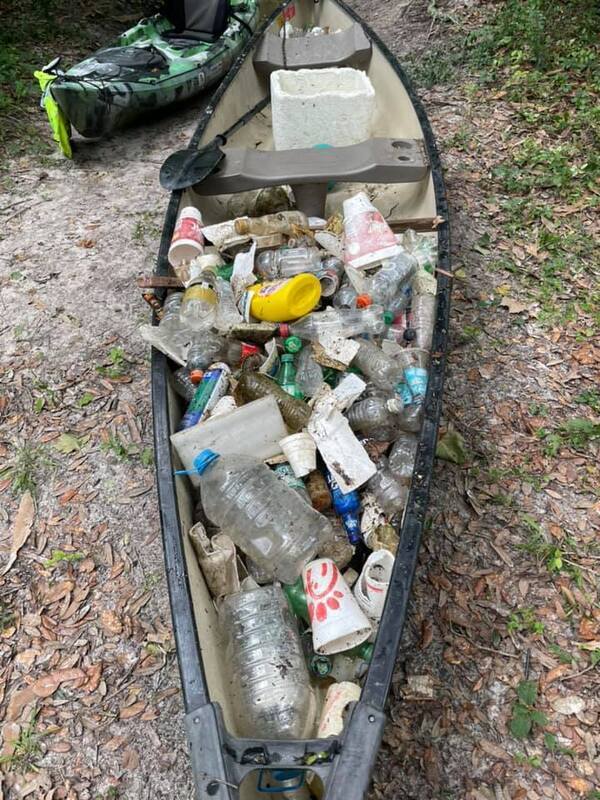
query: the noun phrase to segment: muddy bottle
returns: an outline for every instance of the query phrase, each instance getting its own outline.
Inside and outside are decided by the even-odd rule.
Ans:
[[[278,233],[290,235],[294,233],[294,228],[298,227],[303,228],[308,228],[308,219],[302,212],[296,211],[285,211],[274,214],[268,214],[261,217],[253,218],[246,217],[235,220],[234,224],[236,233],[241,235],[262,236],[266,236]]]
[[[367,333],[374,335],[382,333],[385,327],[384,316],[384,309],[380,306],[372,305],[367,308],[361,309],[355,309],[331,308],[322,312],[313,312],[295,322],[278,326],[282,336],[294,335],[308,341],[316,341],[322,333],[331,333],[343,338],[347,338]]]
[[[403,380],[403,371],[402,366],[398,365],[393,358],[386,354],[376,345],[369,341],[361,341],[359,350],[351,363],[356,367],[377,386],[382,389],[390,391]]]
[[[397,426],[398,416],[403,409],[403,402],[399,396],[387,397],[382,394],[367,397],[354,403],[346,413],[349,423],[353,430],[357,430],[366,435],[385,441],[390,432]]]
[[[387,460],[381,459],[376,473],[367,483],[367,487],[373,494],[377,502],[385,512],[391,516],[401,512],[404,508],[408,495],[408,487],[402,484],[395,478],[388,465]]]
[[[316,704],[297,627],[281,588],[275,584],[227,596],[223,601],[220,611],[220,621],[227,640],[226,659],[232,703],[237,724],[237,733],[242,736],[255,736],[259,730],[261,737],[277,739],[304,738],[311,735],[315,724]]]
[[[274,381],[266,375],[254,372],[244,372],[240,377],[234,393],[238,404],[243,404],[269,395],[274,396],[284,420],[291,431],[296,432],[307,426],[311,411],[305,402],[293,397],[286,392]]]
[[[320,546],[332,536],[331,526],[328,520],[316,511],[292,489],[279,479],[262,461],[238,454],[221,456],[210,450],[204,450],[194,460],[194,467],[199,474],[203,507],[208,518],[228,534],[238,547],[263,569],[271,569],[277,579],[285,583],[293,583],[301,572],[303,567],[318,551]]]
[[[418,443],[418,437],[410,432],[401,432],[397,437],[390,451],[388,461],[390,470],[396,479],[401,483],[410,484],[414,469],[414,465]]]
[[[271,280],[280,277],[287,278],[305,272],[317,273],[321,268],[321,262],[320,251],[315,247],[296,247],[294,248],[285,248],[278,250],[264,251],[257,256],[255,262],[255,272],[263,278]]]

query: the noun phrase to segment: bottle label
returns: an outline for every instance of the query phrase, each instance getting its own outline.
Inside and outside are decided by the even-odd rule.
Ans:
[[[405,378],[411,393],[414,398],[412,402],[421,402],[425,397],[427,388],[428,374],[426,369],[419,367],[409,367],[404,370]]]
[[[186,303],[193,300],[200,301],[216,306],[218,301],[217,295],[214,289],[210,284],[202,282],[194,285],[186,289],[182,303]]]
[[[275,293],[284,286],[288,283],[288,279],[279,280],[270,282],[265,282],[254,294],[259,297],[267,297]]]
[[[249,344],[242,342],[241,345],[241,364],[250,356],[255,354],[260,353],[260,349],[255,345]]]
[[[399,249],[394,234],[381,213],[373,207],[369,210],[364,209],[344,220],[344,261],[356,267],[366,266],[373,261],[371,257],[387,257],[395,254]]]
[[[204,239],[200,225],[196,218],[183,216],[178,219],[171,242],[173,244],[178,241],[183,240],[190,240],[196,242],[201,248],[204,243]]]
[[[406,383],[402,382],[395,386],[395,391],[400,397],[402,401],[405,406],[412,404],[414,401],[413,396],[409,387]]]

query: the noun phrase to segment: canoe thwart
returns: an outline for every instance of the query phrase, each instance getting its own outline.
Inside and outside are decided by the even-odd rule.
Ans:
[[[327,800],[362,800],[369,784],[370,776],[378,750],[386,719],[385,714],[374,706],[358,701],[351,710],[343,734],[336,738],[291,740],[239,739],[227,733],[219,703],[208,703],[187,714],[186,721],[197,797],[217,797],[223,800],[238,800],[240,786],[246,776],[258,768],[269,769],[307,770],[319,776],[327,790]]]
[[[418,182],[427,177],[429,170],[429,162],[421,140],[407,139],[374,138],[349,146],[319,149],[305,148],[277,151],[223,147],[225,157],[215,171],[200,183],[194,185],[194,191],[201,196],[235,193],[271,186],[337,182],[397,183]]]
[[[258,45],[253,59],[256,72],[267,77],[271,72],[281,69],[294,70],[308,68],[320,68],[350,66],[365,69],[371,58],[372,45],[361,25],[354,23],[351,27],[339,32],[317,36],[302,36],[283,39],[280,36],[268,33],[264,35]]]

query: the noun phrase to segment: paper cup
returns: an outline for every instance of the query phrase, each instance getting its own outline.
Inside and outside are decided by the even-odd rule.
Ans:
[[[335,563],[331,559],[323,558],[311,562],[303,569],[303,579],[312,629],[313,645],[315,652],[321,655],[329,655],[351,649],[368,639],[372,631],[371,624],[356,601]]]
[[[286,457],[289,462],[296,477],[303,477],[316,469],[316,445],[310,434],[303,432],[287,436],[279,442],[281,448]]]
[[[359,606],[369,619],[375,622],[379,621],[382,615],[394,563],[394,555],[387,550],[381,549],[372,553],[365,563],[360,576],[354,587],[353,592]]]
[[[185,261],[190,261],[204,252],[204,239],[201,228],[202,224],[202,219],[200,211],[194,207],[188,206],[181,211],[177,220],[168,255],[169,263],[175,268]]]
[[[349,703],[356,702],[360,699],[361,689],[357,684],[349,682],[339,682],[331,685],[327,692],[319,725],[317,734],[317,738],[325,738],[338,735],[343,732],[344,724],[344,712],[347,710]]]

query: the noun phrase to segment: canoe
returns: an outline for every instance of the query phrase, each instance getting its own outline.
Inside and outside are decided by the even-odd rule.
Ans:
[[[292,740],[265,738],[258,729],[252,738],[240,738],[235,726],[233,702],[224,677],[227,667],[217,613],[187,535],[193,523],[196,495],[189,480],[173,473],[183,467],[169,441],[186,407],[174,388],[172,362],[158,350],[152,350],[152,389],[157,479],[165,561],[195,786],[199,798],[258,800],[265,792],[260,782],[266,773],[281,779],[287,788],[299,770],[312,774],[302,793],[283,790],[273,798],[317,797],[323,800],[356,800],[365,797],[386,721],[385,706],[404,626],[426,513],[440,416],[451,294],[448,211],[439,155],[428,119],[401,66],[382,42],[342,0],[298,0],[275,11],[256,32],[203,113],[189,146],[192,150],[210,143],[218,133],[232,129],[219,170],[198,186],[172,192],[166,215],[156,269],[156,285],[173,275],[167,256],[179,209],[192,205],[201,210],[205,225],[223,221],[240,212],[248,185],[301,182],[302,175],[323,186],[336,177],[325,198],[317,191],[316,202],[326,201],[323,217],[340,209],[343,200],[368,184],[376,206],[400,230],[412,227],[437,233],[437,298],[428,383],[410,492],[398,532],[399,540],[393,571],[369,669],[363,681],[360,699],[349,711],[341,734],[329,738]],[[375,89],[377,104],[373,142],[418,141],[424,153],[420,168],[399,175],[387,152],[363,151],[337,158],[336,148],[314,150],[310,168],[305,151],[295,156],[274,153],[269,100],[269,73],[285,58],[288,68],[356,65],[365,71]],[[316,45],[288,38],[283,54],[279,32],[284,17],[298,27],[319,26],[332,32]],[[299,192],[306,204],[315,200],[315,194]],[[393,182],[385,182],[385,174],[393,174]],[[364,178],[350,183],[352,175]]]
[[[99,50],[64,72],[58,69],[57,60],[36,75],[41,82],[43,93],[42,106],[47,106],[47,101],[57,104],[63,127],[68,130],[60,133],[60,141],[68,140],[68,131],[70,124],[84,137],[100,137],[129,124],[141,116],[177,102],[183,102],[202,91],[215,85],[227,72],[255,30],[259,17],[258,0],[244,0],[232,4],[232,13],[222,34],[212,42],[170,35],[174,25],[165,17],[159,14],[141,21],[126,31],[111,45]]]

